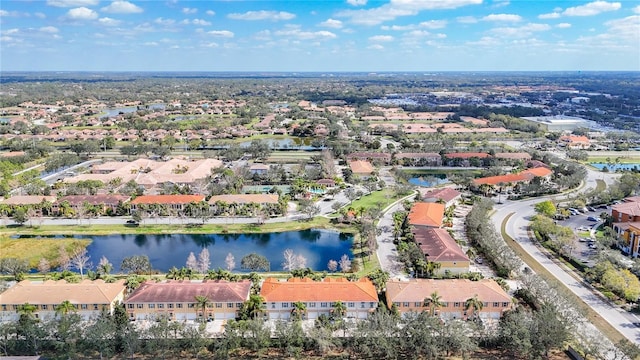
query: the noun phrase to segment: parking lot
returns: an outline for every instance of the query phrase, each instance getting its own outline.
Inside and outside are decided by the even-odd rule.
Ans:
[[[572,253],[577,259],[590,266],[596,265],[595,264],[592,258],[597,254],[597,243],[591,235],[595,233],[595,229],[592,229],[594,225],[601,223],[593,220],[593,218],[599,218],[602,212],[610,212],[610,209],[605,209],[597,208],[593,211],[590,211],[576,215],[572,215],[569,219],[562,221],[557,221],[558,225],[567,226],[574,230],[575,233],[578,240],[575,244],[575,247]]]

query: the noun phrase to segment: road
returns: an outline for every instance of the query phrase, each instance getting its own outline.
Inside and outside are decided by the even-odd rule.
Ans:
[[[527,231],[530,217],[536,214],[532,206],[546,198],[537,198],[516,202],[510,201],[496,205],[492,220],[498,231],[500,231],[503,221],[509,214],[513,214],[506,223],[505,232],[521,245],[524,250],[543,266],[569,289],[633,343],[640,343],[640,329],[635,323],[640,323],[640,319],[611,305],[595,294],[589,285],[571,276],[568,269],[560,266],[536,245],[531,240]],[[595,188],[596,180],[601,179],[610,184],[615,181],[616,176],[603,176],[603,173],[589,170],[585,184],[579,191],[586,191],[590,188]],[[568,195],[552,197],[556,200],[561,200]]]

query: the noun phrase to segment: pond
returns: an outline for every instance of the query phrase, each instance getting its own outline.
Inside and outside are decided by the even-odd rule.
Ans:
[[[417,177],[413,177],[408,180],[409,183],[413,185],[425,187],[433,187],[445,184],[450,183],[449,179],[447,178],[446,174],[439,174],[435,173],[433,174],[424,175]]]
[[[321,149],[312,145],[312,138],[301,138],[293,137],[295,138],[271,139],[263,139],[262,141],[268,143],[271,149],[282,150],[301,150],[308,151]],[[240,142],[240,146],[246,148],[251,145],[251,141]]]
[[[271,271],[282,271],[283,253],[285,249],[292,249],[296,254],[300,254],[307,259],[307,266],[318,271],[326,270],[328,261],[332,259],[338,261],[344,253],[352,259],[353,236],[327,230],[310,229],[312,230],[257,234],[188,234],[142,235],[125,234],[119,235],[91,236],[92,242],[87,249],[92,262],[95,266],[103,255],[114,265],[114,271],[118,271],[123,258],[134,255],[147,255],[154,269],[165,272],[174,266],[179,268],[184,266],[191,251],[196,255],[205,247],[209,250],[211,262],[210,269],[226,268],[225,259],[228,253],[234,254],[236,265],[235,271],[242,271],[240,264],[242,257],[254,252],[267,258],[271,264]],[[89,238],[89,236],[76,236],[80,238]]]
[[[637,171],[640,170],[640,163],[631,163],[617,164],[595,163],[590,163],[591,166],[595,167],[600,170],[602,170],[606,167],[609,171],[624,170],[633,170]]]
[[[136,106],[130,106],[132,107],[127,107],[111,108],[105,109],[101,115],[103,117],[115,117],[120,114],[124,114],[136,112],[139,108]],[[155,110],[157,109],[161,110],[165,108],[164,104],[158,103],[160,104],[153,104],[149,105],[149,109],[151,110]]]

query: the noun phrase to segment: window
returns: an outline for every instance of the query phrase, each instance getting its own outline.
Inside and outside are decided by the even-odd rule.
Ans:
[[[314,302],[312,302],[308,304],[309,306],[307,307],[311,308],[315,308],[316,307],[316,303]]]
[[[415,302],[414,305],[414,307],[418,308],[423,306],[425,304],[422,302]]]
[[[360,308],[365,308],[365,302],[360,302]]]
[[[502,307],[508,307],[509,305],[509,303],[507,302],[503,302],[502,305]]]
[[[227,308],[233,308],[234,306],[234,304],[232,303],[227,303]]]
[[[194,306],[197,305],[193,303],[189,303],[188,306],[188,308],[192,309],[196,307]]]
[[[173,303],[169,303],[168,306],[169,309],[173,309],[174,308],[174,304]]]
[[[145,304],[136,304],[136,307],[139,309],[143,309],[144,305]]]
[[[402,305],[404,307],[409,307],[409,302],[403,302]]]
[[[400,307],[400,303],[398,302],[393,302],[393,305],[397,306],[395,307]]]
[[[2,304],[2,311],[7,311],[7,305],[6,304]]]
[[[374,302],[370,302],[369,304],[370,306],[368,307],[372,308],[375,308],[376,303]]]
[[[493,305],[493,307],[499,307],[499,303],[498,302],[494,302]]]
[[[178,303],[177,305],[176,303],[176,308],[181,309],[183,308],[183,304],[182,303]]]
[[[88,309],[88,305],[86,304],[81,304],[81,308],[82,310],[86,310]]]
[[[48,305],[44,304],[45,305],[41,305],[41,309],[43,310],[47,310],[48,309]],[[3,305],[3,309],[7,306]]]
[[[355,306],[355,303],[353,302],[348,302],[347,307],[352,308],[356,307]]]
[[[448,307],[449,305],[449,303],[447,302],[442,302],[442,305],[439,307]]]
[[[98,304],[93,304],[93,310],[98,310],[99,308]]]
[[[157,308],[160,309],[164,309],[164,304],[157,304]]]
[[[487,302],[483,302],[483,307],[488,307],[489,305],[489,303]]]
[[[134,304],[127,304],[127,308],[129,309],[133,309],[134,308]]]
[[[460,302],[454,302],[454,307],[460,307]]]
[[[150,309],[154,309],[155,308],[155,304],[148,304],[148,308]]]
[[[285,302],[282,303],[282,308],[287,308],[289,307],[289,303]]]
[[[240,303],[236,303],[236,308],[242,308],[242,305],[244,304]]]
[[[217,308],[222,308],[222,303],[216,303],[215,306]]]
[[[290,305],[292,308],[295,307],[295,303],[293,302],[291,302]]]
[[[328,307],[328,303],[326,302],[322,302],[321,305],[322,308],[326,308]]]
[[[274,309],[276,308],[276,303],[275,302],[271,302],[271,308]]]

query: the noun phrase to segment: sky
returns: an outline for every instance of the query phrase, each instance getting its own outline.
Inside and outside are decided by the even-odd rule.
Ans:
[[[640,0],[613,1],[489,0],[317,0],[272,1],[212,0],[189,1],[175,0],[1,0],[0,5],[0,71],[207,71],[318,72],[543,71],[640,70]]]

